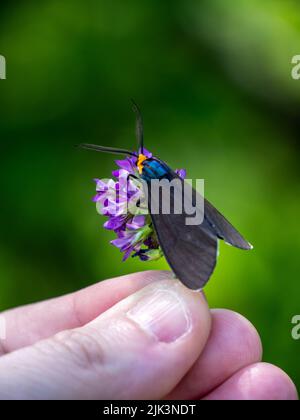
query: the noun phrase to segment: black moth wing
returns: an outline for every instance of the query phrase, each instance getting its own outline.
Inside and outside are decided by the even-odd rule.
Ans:
[[[167,261],[177,278],[185,285],[189,288],[195,290],[203,288],[209,279],[216,265],[217,251],[217,237],[209,235],[205,230],[201,229],[201,226],[189,226],[185,225],[185,215],[174,215],[156,214],[151,216],[154,227],[157,234],[158,240]]]
[[[210,230],[219,238],[223,240],[228,244],[241,249],[246,250],[250,250],[253,248],[251,244],[243,238],[243,237],[223,215],[207,200],[204,197],[204,224],[210,226]],[[163,162],[159,160],[165,167],[169,172],[169,179],[177,178],[181,179],[178,175]],[[200,195],[194,188],[193,190],[193,205],[197,204],[196,197]]]
[[[211,228],[216,234],[219,238],[223,240],[228,244],[241,249],[246,250],[250,250],[253,248],[251,244],[243,238],[243,237],[231,224],[208,200],[204,199],[204,217],[208,222],[211,226]]]
[[[190,217],[183,210],[182,214],[175,214],[171,212],[170,214],[163,214],[160,210],[158,214],[151,214],[152,222],[158,238],[159,243],[167,261],[177,278],[184,284],[191,289],[202,289],[209,279],[216,265],[218,243],[218,238],[209,228],[205,221],[200,225],[186,225],[186,217]],[[155,207],[161,209],[161,203],[156,203],[157,197],[151,197],[151,186],[148,182],[148,191],[149,209],[151,209],[151,203]],[[170,189],[170,197],[171,203],[178,199],[183,199],[182,191],[176,193],[176,187]]]
[[[151,209],[150,200],[155,200],[156,197],[151,197],[151,185],[148,181],[148,193],[149,207],[152,220],[159,242],[166,259],[177,278],[181,280],[183,284],[192,289],[202,289],[206,284],[215,268],[218,249],[218,238],[225,240],[225,242],[239,248],[247,250],[253,248],[230,223],[204,198],[204,209],[203,222],[199,225],[186,225],[186,217],[191,217],[184,212],[184,205],[182,214],[164,214],[160,211],[159,214],[151,214]],[[176,178],[186,185],[185,181],[183,180],[163,162],[159,160],[168,170],[167,178],[171,181],[172,179]],[[170,189],[170,196],[171,204],[176,199],[183,199],[183,195],[179,194],[175,194],[176,187]],[[192,196],[193,206],[196,202],[196,196],[200,194],[194,189],[192,189]],[[157,208],[161,209],[161,203],[152,203]]]

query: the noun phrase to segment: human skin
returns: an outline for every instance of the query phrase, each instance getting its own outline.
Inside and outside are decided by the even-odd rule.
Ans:
[[[189,290],[171,276],[170,272],[158,271],[147,271],[104,281],[69,295],[7,311],[1,314],[6,323],[6,340],[0,340],[0,399],[172,399],[247,400],[252,399],[297,400],[297,392],[290,378],[280,369],[270,364],[261,363],[262,351],[261,341],[254,327],[243,316],[228,310],[210,310],[203,294]]]

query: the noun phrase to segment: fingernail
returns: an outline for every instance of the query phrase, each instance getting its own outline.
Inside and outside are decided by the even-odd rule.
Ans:
[[[186,303],[185,297],[183,296],[182,287],[176,285],[170,286],[168,287],[155,289],[152,287],[146,295],[141,297],[134,306],[127,314],[128,317],[139,325],[142,329],[156,337],[158,341],[168,343],[176,341],[190,330],[192,325],[190,313]]]

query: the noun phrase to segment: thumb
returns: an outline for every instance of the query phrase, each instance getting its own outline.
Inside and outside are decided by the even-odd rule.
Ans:
[[[149,285],[120,302],[88,324],[79,328],[62,332],[51,338],[41,341],[34,345],[14,352],[0,358],[0,370],[5,380],[5,390],[0,386],[0,398],[43,399],[160,399],[170,392],[187,372],[199,356],[207,340],[210,329],[210,315],[205,299],[201,293],[189,290],[176,280],[164,280]]]

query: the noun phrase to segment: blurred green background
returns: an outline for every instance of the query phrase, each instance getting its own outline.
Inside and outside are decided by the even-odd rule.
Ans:
[[[285,369],[300,387],[300,342],[291,339],[291,317],[300,313],[299,256],[300,251],[299,186],[300,82],[291,78],[291,57],[300,53],[300,6],[297,0],[242,0],[235,2],[228,0],[150,0],[106,1],[52,0],[36,1],[1,2],[0,31],[0,53],[7,59],[7,80],[0,80],[0,136],[1,140],[0,167],[1,172],[0,307],[4,309],[73,291],[103,279],[141,270],[168,268],[165,262],[142,263],[134,259],[122,264],[120,251],[107,243],[113,236],[102,228],[103,219],[97,214],[92,198],[95,187],[93,177],[108,177],[114,167],[113,156],[79,151],[73,146],[83,141],[129,148],[135,148],[134,118],[129,99],[134,97],[144,111],[146,146],[175,168],[185,167],[189,178],[204,178],[207,198],[231,220],[256,248],[251,252],[243,252],[222,244],[217,268],[206,290],[211,306],[235,309],[251,320],[261,334],[265,350],[264,359]]]

